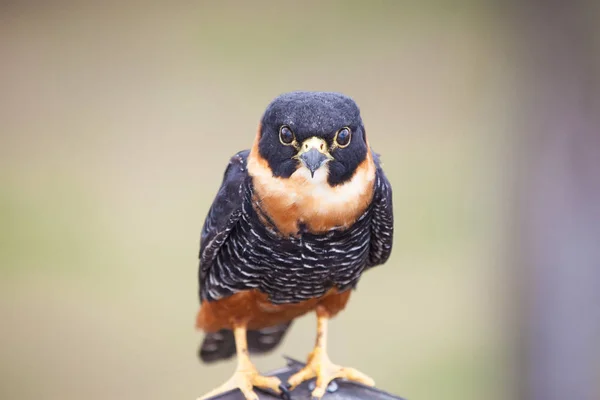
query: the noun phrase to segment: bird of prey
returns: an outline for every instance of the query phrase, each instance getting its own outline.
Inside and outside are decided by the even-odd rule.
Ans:
[[[226,383],[203,397],[207,398],[238,387],[247,400],[259,399],[252,387],[267,388],[284,396],[305,380],[317,378],[312,397],[321,399],[332,379],[343,378],[369,385],[375,384],[372,379],[355,369],[338,366],[330,361],[326,351],[328,320],[343,310],[363,271],[386,262],[391,253],[393,230],[392,189],[383,171],[377,154],[371,149],[358,107],[352,99],[339,93],[323,92],[290,92],[275,98],[266,109],[251,149],[239,152],[232,157],[225,171],[222,184],[204,222],[200,241],[199,294],[201,303],[196,322],[197,328],[206,333],[198,355],[206,363],[237,355],[238,365],[235,373]],[[295,318],[315,310],[317,318],[316,343],[304,368],[284,382],[275,377],[261,376],[250,360],[249,354],[269,352],[277,346]]]

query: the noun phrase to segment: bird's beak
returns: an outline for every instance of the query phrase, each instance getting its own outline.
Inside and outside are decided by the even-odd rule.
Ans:
[[[314,174],[320,167],[333,158],[329,152],[327,143],[322,138],[312,137],[302,143],[301,147],[295,158],[298,158],[307,169],[311,172],[311,176],[315,177]]]

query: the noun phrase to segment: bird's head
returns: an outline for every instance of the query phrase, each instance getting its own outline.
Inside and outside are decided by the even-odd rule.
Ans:
[[[313,233],[327,232],[331,229],[350,226],[366,209],[373,197],[376,168],[366,137],[358,106],[352,99],[339,93],[317,92],[290,92],[282,95],[273,100],[264,113],[255,141],[248,157],[248,175],[252,178],[255,207],[259,207],[261,212],[269,215],[269,219],[281,233],[295,235],[301,225]]]
[[[286,179],[294,175],[300,175],[311,181],[326,183],[333,187],[350,181],[357,169],[366,158],[368,151],[364,128],[358,107],[352,99],[339,93],[321,92],[290,92],[282,95],[273,100],[266,110],[262,119],[256,143],[259,157],[265,160],[274,177]]]

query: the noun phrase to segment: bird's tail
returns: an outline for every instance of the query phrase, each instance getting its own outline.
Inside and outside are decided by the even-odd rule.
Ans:
[[[236,348],[234,335],[232,330],[224,329],[217,332],[206,334],[198,352],[200,358],[204,363],[209,363],[230,358],[236,353]],[[286,323],[257,330],[247,330],[247,336],[248,349],[251,354],[261,354],[269,352],[276,348],[282,340],[290,326],[292,321]]]

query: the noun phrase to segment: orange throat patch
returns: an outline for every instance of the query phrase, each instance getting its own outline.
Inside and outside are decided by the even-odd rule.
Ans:
[[[305,225],[310,232],[315,234],[324,233],[335,228],[348,228],[364,213],[372,200],[376,169],[368,143],[366,158],[357,168],[351,179],[343,184],[332,187],[327,182],[328,172],[327,165],[320,168],[312,178],[308,169],[303,166],[299,167],[289,178],[280,178],[274,176],[266,160],[260,156],[258,149],[258,135],[248,158],[248,173],[253,178],[254,192],[254,207],[264,212],[282,235],[296,235],[301,224]]]

